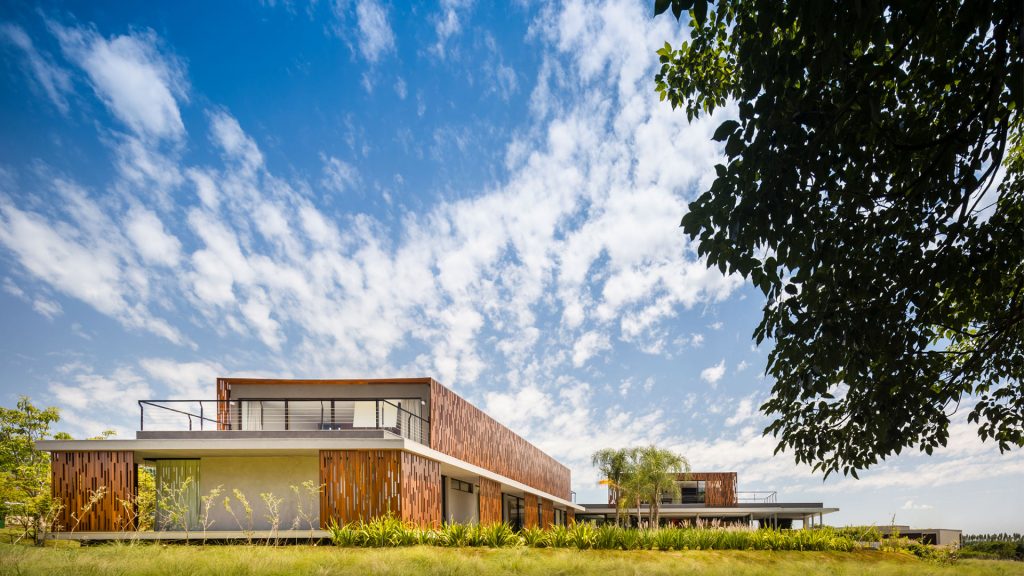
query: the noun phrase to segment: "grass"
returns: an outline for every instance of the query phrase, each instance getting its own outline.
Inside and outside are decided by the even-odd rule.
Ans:
[[[662,574],[749,575],[799,574],[846,575],[1024,575],[1024,563],[988,560],[963,560],[951,565],[924,561],[905,553],[864,550],[849,552],[741,551],[621,551],[524,548],[443,548],[432,546],[378,549],[299,546],[274,547],[233,545],[209,546],[107,544],[82,547],[35,547],[0,544],[0,574],[37,575],[72,574],[84,576],[99,575],[228,575],[261,576],[295,574],[324,575],[364,575],[416,574],[453,576],[476,574],[513,574],[521,576],[571,574],[610,576],[619,574],[656,575]]]

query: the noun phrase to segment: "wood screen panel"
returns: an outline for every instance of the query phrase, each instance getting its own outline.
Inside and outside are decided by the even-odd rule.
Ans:
[[[218,379],[216,389],[217,397],[217,430],[231,430],[229,403],[230,397],[230,385],[225,379]]]
[[[533,528],[538,527],[540,520],[538,513],[538,497],[531,493],[524,493],[524,509],[523,524],[525,528]]]
[[[570,470],[450,390],[435,381],[431,381],[431,394],[430,411],[431,429],[430,444],[431,448],[464,461],[484,468],[566,500],[570,499],[571,483]]]
[[[550,500],[541,498],[541,527],[547,529],[554,525],[554,511],[553,504]]]
[[[688,480],[705,481],[705,505],[710,506],[735,506],[737,502],[737,474],[733,472],[695,472],[688,475]]]
[[[119,531],[133,528],[132,519],[135,515],[134,511],[126,511],[123,502],[134,509],[137,490],[137,470],[132,451],[89,451],[85,452],[52,452],[51,457],[51,495],[61,501],[63,509],[57,519],[54,531]],[[86,512],[91,496],[102,489],[105,494]],[[75,521],[73,514],[81,519]]]
[[[401,451],[401,479],[400,483],[401,499],[401,519],[422,527],[438,527],[441,523],[441,484],[440,463],[412,453]]]
[[[321,527],[326,528],[333,520],[340,524],[365,521],[390,513],[400,518],[401,512],[401,452],[396,450],[321,450],[320,455],[320,481],[321,485],[320,510]]]
[[[575,522],[575,510],[570,508],[566,510],[566,521],[567,525],[572,526]]]
[[[501,485],[497,482],[481,477],[479,480],[479,521],[480,525],[486,525],[498,523],[502,521]]]

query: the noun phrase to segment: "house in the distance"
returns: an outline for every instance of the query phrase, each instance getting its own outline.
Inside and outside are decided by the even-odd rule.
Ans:
[[[490,523],[505,521],[517,526],[546,526],[569,523],[582,508],[572,502],[569,469],[431,378],[357,380],[298,380],[225,378],[217,379],[215,400],[140,400],[139,429],[134,440],[42,440],[37,447],[52,454],[52,492],[66,506],[57,523],[58,537],[97,539],[116,537],[133,526],[139,466],[152,466],[160,505],[155,530],[144,538],[180,538],[187,529],[201,529],[205,497],[219,487],[223,492],[209,508],[210,537],[235,537],[250,529],[243,506],[233,492],[238,489],[253,509],[252,530],[268,530],[273,526],[260,494],[271,494],[279,503],[279,526],[286,537],[290,528],[311,530],[389,515],[423,526],[436,526],[446,521]],[[88,501],[101,491],[104,495],[86,512]],[[222,503],[227,496],[231,510]]]
[[[819,502],[779,502],[775,491],[738,491],[737,486],[737,472],[692,472],[678,475],[676,482],[680,489],[677,494],[663,493],[660,508],[660,525],[724,525],[771,526],[781,528],[792,528],[795,521],[800,521],[805,528],[822,524],[824,515],[838,511],[838,508],[826,508]],[[578,521],[589,520],[601,523],[615,521],[617,503],[610,489],[608,503],[583,504],[586,510],[576,515]],[[636,506],[626,509],[626,514],[632,514],[630,522],[636,525]],[[641,517],[647,518],[650,507],[645,503],[640,506]]]

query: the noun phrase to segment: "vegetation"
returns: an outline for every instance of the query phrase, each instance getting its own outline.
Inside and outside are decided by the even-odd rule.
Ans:
[[[962,546],[960,550],[961,557],[968,558],[985,558],[1024,561],[1024,535],[1017,533],[1012,534],[1002,533],[1002,534],[962,535]]]
[[[398,547],[420,545],[444,547],[485,547],[496,548],[526,546],[537,548],[564,548],[612,550],[734,550],[851,551],[861,544],[846,533],[829,528],[809,530],[792,530],[717,528],[681,528],[641,529],[607,525],[596,527],[589,523],[577,523],[567,527],[558,525],[545,529],[531,528],[516,532],[507,524],[479,525],[450,524],[437,529],[421,528],[407,524],[393,517],[382,517],[369,522],[330,527],[332,542],[339,546],[356,547]]]
[[[652,446],[617,449],[602,449],[592,454],[592,462],[605,477],[602,482],[609,487],[609,494],[614,497],[617,506],[616,523],[619,524],[624,511],[629,506],[636,506],[638,525],[642,523],[640,508],[641,503],[650,503],[648,521],[648,526],[658,526],[662,494],[678,496],[679,488],[676,482],[678,474],[688,473],[690,469],[689,463],[683,456]]]
[[[0,407],[0,512],[21,529],[20,537],[41,541],[47,528],[60,509],[61,503],[53,501],[50,495],[50,460],[47,454],[42,453],[35,449],[35,441],[50,438],[50,426],[60,418],[56,408],[38,409],[27,397],[21,396],[15,408]],[[57,435],[63,439],[67,435]]]
[[[582,553],[576,550],[523,548],[442,548],[421,546],[379,549],[298,546],[277,548],[236,545],[215,546],[103,545],[75,548],[40,548],[0,544],[0,573],[30,576],[73,573],[77,576],[172,574],[262,576],[300,574],[339,575],[380,575],[391,574],[442,575],[513,574],[521,576],[560,574],[606,576],[610,574],[666,575],[671,574],[733,575],[744,576],[782,574],[828,575],[835,576],[872,575],[887,576],[948,575],[987,576],[1024,574],[1024,563],[975,560],[960,561],[954,566],[925,562],[908,555],[875,551],[831,552],[699,551],[678,552],[618,551],[599,550]]]
[[[792,449],[796,459],[826,473],[853,474],[911,446],[929,453],[947,442],[950,416],[964,403],[982,439],[993,439],[1003,451],[1024,445],[1024,120],[1024,5],[1018,0],[891,0],[884,2],[797,0],[655,0],[655,13],[688,14],[691,38],[680,46],[659,49],[662,66],[655,79],[657,92],[691,119],[729,105],[736,115],[720,124],[712,139],[724,143],[726,162],[715,167],[717,176],[710,188],[692,203],[681,224],[709,266],[748,277],[764,296],[763,319],[754,334],[757,341],[774,340],[766,370],[775,380],[772,395],[761,409],[774,420],[765,431],[779,439],[778,450]]]

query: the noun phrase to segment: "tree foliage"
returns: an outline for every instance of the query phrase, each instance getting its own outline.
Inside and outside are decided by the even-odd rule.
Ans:
[[[749,278],[765,297],[763,317],[753,336],[774,341],[766,369],[776,382],[762,410],[774,420],[765,431],[779,438],[777,450],[792,450],[796,459],[820,470],[853,474],[914,445],[928,453],[947,442],[951,414],[964,405],[983,439],[993,439],[1003,451],[1024,445],[1024,136],[1024,16],[1020,0],[767,1],[763,0],[656,0],[655,11],[689,15],[690,41],[658,50],[662,66],[655,79],[657,92],[691,119],[727,106],[730,117],[713,133],[727,156],[710,188],[691,204],[681,224],[711,266]]]
[[[617,525],[622,512],[628,507],[636,506],[638,524],[641,520],[640,506],[644,503],[648,504],[648,520],[651,526],[658,526],[662,495],[679,495],[679,487],[677,482],[679,474],[686,474],[691,470],[686,458],[673,452],[652,446],[616,449],[608,448],[595,452],[592,457],[592,461],[604,478],[604,483],[608,485],[610,502],[615,503],[617,512],[616,519]]]
[[[50,460],[48,455],[35,449],[35,441],[49,438],[51,425],[59,420],[59,414],[56,408],[38,409],[27,397],[21,396],[15,408],[0,407],[0,505],[5,513],[18,520],[24,530],[24,536],[36,536],[42,532],[44,519],[55,504],[50,497]]]

